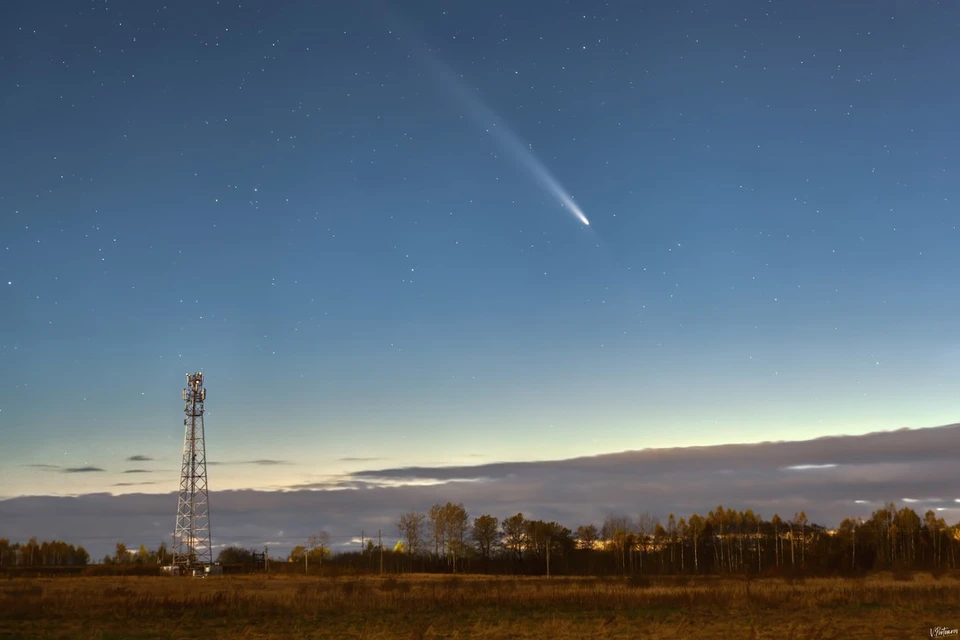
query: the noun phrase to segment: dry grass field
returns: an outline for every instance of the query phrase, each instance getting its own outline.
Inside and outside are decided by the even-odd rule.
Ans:
[[[804,640],[835,638],[930,638],[930,627],[960,628],[960,578],[922,574],[897,580],[885,573],[857,579],[753,580],[723,578],[627,580],[582,578],[459,577],[418,575],[394,577],[332,578],[233,576],[203,579],[161,577],[13,578],[0,580],[0,638],[162,639],[175,638],[350,638],[375,640],[389,638],[560,638],[768,638]]]

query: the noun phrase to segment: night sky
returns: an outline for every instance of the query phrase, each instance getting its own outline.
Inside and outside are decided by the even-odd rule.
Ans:
[[[59,2],[5,2],[0,14],[0,496],[175,490],[183,437],[181,392],[187,371],[204,371],[208,392],[207,434],[211,489],[289,487],[361,469],[555,459],[644,448],[787,440],[956,422],[960,371],[958,217],[960,190],[958,135],[960,6],[927,1],[550,2],[539,0],[352,2]]]

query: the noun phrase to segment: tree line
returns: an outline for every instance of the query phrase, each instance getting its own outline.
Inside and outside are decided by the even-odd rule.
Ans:
[[[960,547],[960,525],[950,526],[932,510],[920,516],[909,507],[898,508],[892,501],[874,512],[869,518],[845,518],[835,530],[810,522],[803,510],[785,518],[775,513],[768,521],[750,509],[742,511],[719,506],[707,513],[678,518],[672,513],[664,521],[645,513],[638,516],[610,513],[600,525],[584,524],[572,530],[556,522],[530,519],[519,513],[500,519],[488,513],[471,518],[462,504],[436,504],[427,512],[409,511],[398,517],[398,570],[423,571],[571,574],[770,574],[796,572],[851,573],[897,568],[956,569]]]
[[[115,551],[113,555],[107,555],[102,559],[101,564],[108,565],[141,565],[145,566],[160,565],[168,565],[172,563],[172,555],[164,542],[160,542],[156,549],[149,549],[144,545],[140,545],[137,551],[130,550],[122,541],[115,544]]]
[[[23,568],[69,566],[85,566],[91,563],[91,557],[83,546],[75,546],[59,540],[38,542],[36,537],[31,537],[27,543],[11,542],[6,538],[0,538],[0,568]],[[124,543],[118,542],[115,546],[115,552],[104,557],[99,563],[106,565],[163,565],[172,563],[172,555],[162,541],[156,549],[149,550],[142,544],[137,551],[128,549]]]
[[[84,566],[91,560],[88,552],[81,546],[75,546],[59,540],[38,542],[35,536],[25,543],[15,542],[11,544],[7,538],[0,538],[0,568],[17,567],[67,566]]]
[[[787,518],[776,514],[767,520],[749,509],[742,511],[719,506],[704,515],[695,513],[678,519],[673,513],[663,520],[645,513],[635,516],[611,513],[599,524],[583,524],[572,530],[556,522],[526,518],[521,512],[501,519],[488,513],[472,517],[462,503],[436,504],[425,512],[409,511],[399,516],[396,523],[397,543],[385,547],[368,538],[361,550],[333,553],[329,534],[323,531],[294,547],[286,558],[268,559],[269,570],[318,573],[350,571],[394,573],[401,572],[474,572],[512,574],[584,575],[733,574],[771,575],[799,573],[847,574],[898,568],[937,570],[957,569],[960,558],[960,524],[948,525],[936,512],[927,510],[921,518],[913,509],[888,503],[865,518],[846,518],[833,530],[810,522],[803,510]],[[86,566],[91,560],[86,550],[61,541],[13,543],[0,538],[0,570],[62,566]],[[155,549],[128,549],[122,542],[101,561],[102,568],[120,572],[169,565],[173,559],[164,542]],[[216,561],[228,565],[263,568],[264,554],[236,547],[222,548]]]

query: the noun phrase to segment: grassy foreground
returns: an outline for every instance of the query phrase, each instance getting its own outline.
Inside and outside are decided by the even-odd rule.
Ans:
[[[0,580],[0,638],[166,639],[171,638],[426,638],[768,638],[806,640],[834,638],[928,638],[932,627],[960,628],[960,578],[922,574],[906,578],[880,574],[858,579],[752,580],[715,578],[634,580],[579,578],[460,577],[419,575],[395,577],[327,578],[240,576],[200,579],[160,577],[18,578]]]

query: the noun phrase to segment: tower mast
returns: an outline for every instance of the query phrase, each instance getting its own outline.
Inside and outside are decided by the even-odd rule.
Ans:
[[[203,374],[199,372],[194,374],[186,374],[187,386],[183,391],[185,432],[177,517],[173,543],[173,563],[182,575],[195,568],[213,565],[210,533],[209,508],[203,415],[206,391],[203,385]]]

